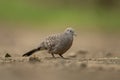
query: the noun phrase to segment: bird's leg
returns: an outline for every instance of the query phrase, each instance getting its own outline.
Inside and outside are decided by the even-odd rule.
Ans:
[[[60,57],[64,59],[65,58],[61,55],[63,54],[59,54]]]
[[[55,58],[54,53],[51,53],[53,58]]]
[[[68,58],[63,57],[63,55],[61,54],[58,55],[63,59],[70,59]]]

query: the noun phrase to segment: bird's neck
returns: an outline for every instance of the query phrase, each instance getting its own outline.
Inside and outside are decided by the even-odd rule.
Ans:
[[[69,33],[66,33],[62,34],[69,38],[73,39],[73,35]]]

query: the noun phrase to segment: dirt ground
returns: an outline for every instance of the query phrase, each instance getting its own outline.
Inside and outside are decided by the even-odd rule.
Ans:
[[[64,54],[64,55],[67,59],[61,59],[58,55],[54,55],[58,58],[54,59],[53,59],[50,54],[49,54],[45,51],[41,51],[36,53],[30,57],[21,57],[24,53],[32,49],[37,47],[45,36],[46,36],[53,33],[61,32],[63,30],[56,30],[58,31],[52,30],[35,30],[21,29],[1,28],[0,31],[0,79],[3,80],[41,80],[45,79],[54,80],[89,80],[119,80],[120,78],[120,51],[120,38],[118,34],[107,34],[100,32],[90,32],[86,31],[86,32],[80,30],[76,30],[77,34],[77,36],[74,41],[73,45],[69,51]],[[11,55],[13,57],[4,57],[7,53]]]

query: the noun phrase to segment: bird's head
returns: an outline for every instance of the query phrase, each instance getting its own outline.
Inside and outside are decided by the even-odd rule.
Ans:
[[[70,34],[74,36],[76,36],[76,34],[73,28],[66,28],[65,31],[66,34]]]

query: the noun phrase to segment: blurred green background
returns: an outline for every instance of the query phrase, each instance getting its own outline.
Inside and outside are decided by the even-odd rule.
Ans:
[[[36,25],[40,27],[47,27],[45,28],[51,27],[49,28],[57,26],[56,28],[61,26],[62,27],[66,27],[66,25],[75,26],[75,27],[84,28],[99,28],[106,31],[119,31],[120,27],[120,0],[0,0],[0,23],[3,24],[9,24],[7,25],[16,24],[23,24]]]

